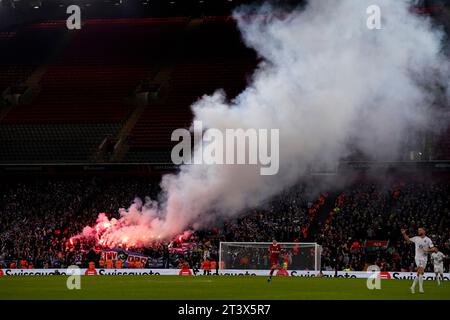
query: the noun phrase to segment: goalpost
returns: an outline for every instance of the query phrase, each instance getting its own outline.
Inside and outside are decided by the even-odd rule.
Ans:
[[[219,249],[219,265],[221,269],[230,269],[243,270],[247,269],[256,270],[270,270],[270,263],[269,246],[273,243],[269,242],[220,242]],[[280,256],[280,265],[287,264],[287,270],[310,270],[319,271],[321,266],[321,257],[322,247],[316,243],[301,243],[293,242],[287,243],[279,242],[282,249]]]

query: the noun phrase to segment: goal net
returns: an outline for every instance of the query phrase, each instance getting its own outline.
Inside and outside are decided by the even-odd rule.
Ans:
[[[270,261],[269,246],[273,243],[269,242],[221,242],[219,249],[219,257],[221,269],[233,269],[270,270]],[[310,270],[319,271],[321,263],[321,246],[316,243],[297,243],[280,243],[282,250],[280,257],[280,266],[283,266],[289,270]]]

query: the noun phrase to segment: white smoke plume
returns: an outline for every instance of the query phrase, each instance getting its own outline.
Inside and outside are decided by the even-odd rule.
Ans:
[[[234,14],[246,45],[254,49],[262,59],[247,88],[230,102],[221,90],[210,96],[205,96],[193,105],[195,119],[202,121],[204,127],[221,129],[232,128],[280,129],[280,172],[273,176],[260,176],[258,165],[182,165],[178,174],[164,176],[161,183],[163,191],[158,203],[135,203],[129,210],[122,210],[120,219],[111,221],[100,215],[97,227],[85,229],[84,236],[93,237],[108,245],[123,243],[139,246],[146,246],[156,239],[170,238],[190,228],[195,229],[210,225],[219,219],[234,216],[246,208],[256,206],[294,184],[313,165],[330,165],[349,155],[354,148],[375,159],[392,159],[397,156],[402,144],[411,132],[432,129],[435,123],[430,107],[434,98],[433,86],[438,83],[446,90],[449,83],[449,64],[441,51],[444,34],[433,28],[428,18],[410,13],[407,0],[313,0],[302,10],[295,10],[280,17],[272,14],[270,8],[265,6],[251,13],[246,9],[239,9]],[[382,30],[368,30],[366,8],[375,3],[381,7]],[[103,224],[106,230],[94,230]]]

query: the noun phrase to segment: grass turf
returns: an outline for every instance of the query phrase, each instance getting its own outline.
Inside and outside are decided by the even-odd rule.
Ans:
[[[169,276],[109,276],[81,277],[81,290],[68,290],[66,286],[67,276],[20,276],[0,277],[0,299],[164,299],[193,300],[216,299],[252,299],[256,300],[271,299],[344,299],[372,300],[381,299],[411,300],[434,299],[441,299],[450,300],[450,283],[445,282],[438,287],[435,281],[424,281],[425,294],[412,295],[409,290],[411,280],[385,280],[381,282],[382,290],[367,290],[365,279],[282,277],[274,277],[271,283],[267,282],[266,277],[223,277],[211,276],[191,277]]]

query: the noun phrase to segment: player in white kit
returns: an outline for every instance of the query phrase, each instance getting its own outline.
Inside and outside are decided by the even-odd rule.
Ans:
[[[411,287],[411,291],[414,295],[417,283],[419,283],[419,292],[424,294],[423,285],[423,275],[427,264],[428,258],[429,253],[435,252],[435,249],[431,240],[431,239],[426,236],[426,232],[424,228],[418,228],[418,235],[411,238],[406,234],[406,230],[404,229],[401,230],[403,236],[406,241],[410,241],[415,243],[415,261],[417,268],[417,274]]]
[[[437,284],[440,285],[440,281],[443,280],[444,269],[444,265],[443,263],[445,258],[447,258],[445,255],[436,248],[435,252],[431,254],[431,258],[434,266],[434,270],[436,277]]]

